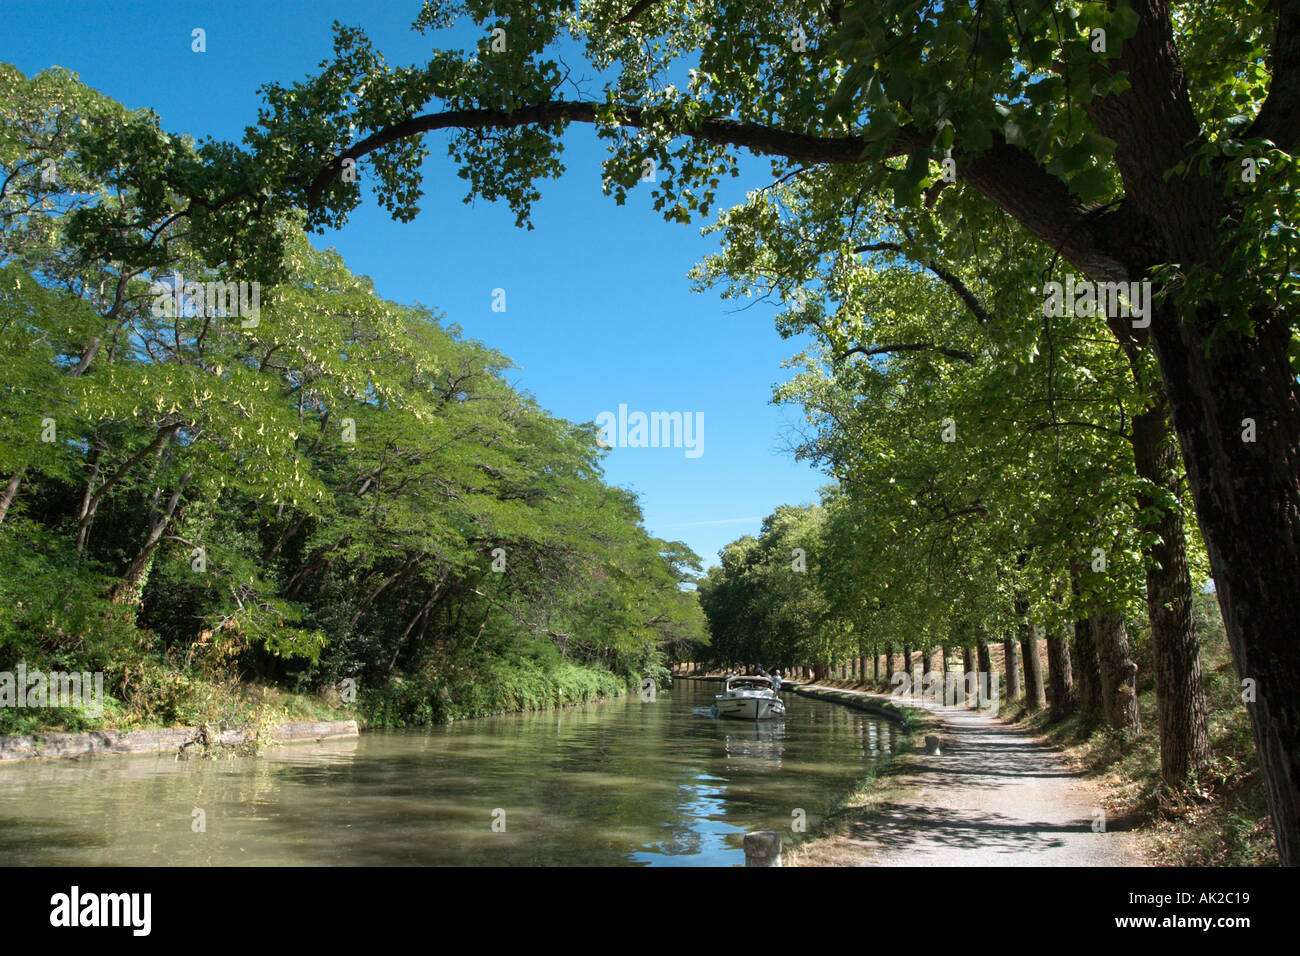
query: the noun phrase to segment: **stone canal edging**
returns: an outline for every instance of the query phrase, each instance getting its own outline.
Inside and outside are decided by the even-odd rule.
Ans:
[[[785,685],[796,693],[809,698],[836,703],[893,720],[900,724],[909,723],[905,710],[910,704],[897,705],[882,695],[871,695],[867,692],[843,690],[816,685],[804,684]]]
[[[35,759],[70,758],[116,754],[159,754],[171,752],[182,753],[193,747],[201,749],[211,746],[237,746],[249,743],[256,733],[248,728],[216,731],[208,727],[182,727],[162,730],[100,731],[81,733],[50,733],[16,736],[0,736],[0,763]],[[306,721],[286,723],[275,728],[271,735],[274,742],[283,744],[360,736],[356,720],[333,722]]]

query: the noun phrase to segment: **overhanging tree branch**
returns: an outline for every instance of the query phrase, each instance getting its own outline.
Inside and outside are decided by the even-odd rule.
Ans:
[[[870,347],[866,346],[856,346],[834,355],[834,360],[837,364],[852,355],[859,354],[866,356],[872,356],[900,352],[910,352],[933,351],[940,353],[948,357],[971,364],[975,364],[975,356],[968,352],[961,350],[937,345],[933,343],[910,343],[904,344],[898,343]]]
[[[919,260],[919,264],[946,283],[958,296],[981,324],[988,325],[990,321],[989,314],[980,301],[958,276],[931,260]],[[894,242],[879,242],[856,247],[853,251],[858,254],[880,251],[890,251],[906,256],[902,246]]]
[[[626,24],[637,22],[641,16],[651,8],[663,0],[639,0],[626,14],[616,22],[620,24]]]
[[[961,180],[981,192],[1034,235],[1048,242],[1075,266],[1098,280],[1127,281],[1129,273],[1102,239],[1096,216],[1092,218],[1061,180],[1047,171],[1031,154],[995,135],[991,147],[977,154],[955,152]],[[909,154],[930,144],[932,136],[911,126],[901,127],[879,160],[866,157],[872,142],[857,136],[825,137],[783,130],[759,123],[718,116],[701,118],[695,125],[668,133],[723,146],[732,146],[809,165],[861,165]],[[606,104],[582,101],[550,101],[510,111],[495,109],[455,110],[415,117],[378,130],[327,161],[305,189],[308,208],[316,208],[347,160],[356,160],[403,139],[443,129],[501,129],[532,125],[549,126],[571,122],[599,123]],[[642,107],[620,106],[614,111],[617,123],[640,130],[653,125]]]
[[[455,110],[412,118],[379,130],[345,150],[326,164],[306,188],[309,206],[316,207],[325,191],[342,170],[346,159],[356,160],[399,140],[443,129],[499,129],[570,122],[598,123],[604,104],[579,101],[551,101],[511,111],[492,109]],[[761,124],[724,117],[705,117],[694,128],[681,130],[677,134],[711,143],[747,148],[761,154],[778,156],[811,164],[850,164],[862,162],[869,142],[857,136],[821,137],[785,131]],[[903,128],[888,155],[901,155],[923,144],[923,138],[919,131]],[[642,107],[625,106],[617,108],[616,119],[623,127],[644,128],[648,125]]]

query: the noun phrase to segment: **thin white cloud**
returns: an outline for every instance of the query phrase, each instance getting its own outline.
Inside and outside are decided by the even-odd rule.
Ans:
[[[670,524],[663,527],[688,527],[711,526],[743,523],[763,520],[760,516],[750,516],[715,520]]]

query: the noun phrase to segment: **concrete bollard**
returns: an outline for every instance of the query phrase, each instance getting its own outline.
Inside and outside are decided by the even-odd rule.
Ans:
[[[744,848],[747,867],[781,867],[782,837],[777,831],[757,831],[745,834]]]
[[[940,740],[938,736],[928,735],[925,738],[926,751],[928,755],[940,755]]]

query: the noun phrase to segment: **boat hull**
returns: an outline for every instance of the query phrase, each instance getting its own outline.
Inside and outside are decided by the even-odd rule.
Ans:
[[[759,720],[783,717],[785,713],[784,703],[776,696],[741,696],[735,697],[719,696],[715,698],[714,710],[718,717],[734,719]]]

